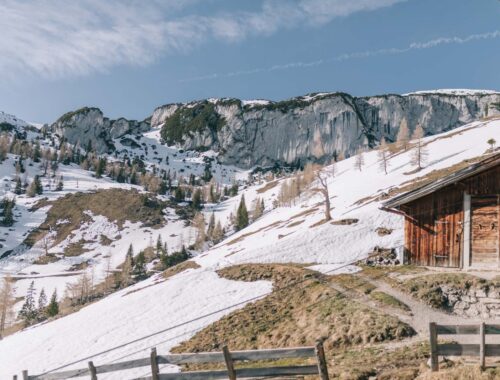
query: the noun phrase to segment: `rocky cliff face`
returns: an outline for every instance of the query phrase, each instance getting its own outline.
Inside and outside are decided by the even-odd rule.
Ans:
[[[150,129],[150,123],[143,121],[127,120],[123,118],[115,120],[111,120],[103,116],[102,111],[97,108],[88,108],[86,107],[66,114],[62,116],[54,123],[50,127],[53,132],[64,138],[72,144],[77,144],[84,149],[90,145],[99,153],[106,153],[114,151],[113,139],[118,138],[129,133],[141,133]]]
[[[234,99],[210,99],[213,111],[223,118],[222,126],[216,129],[199,127],[207,117],[207,107],[199,106],[208,101],[167,105],[157,108],[152,115],[151,122],[153,127],[162,127],[162,136],[168,141],[188,150],[214,150],[220,152],[220,161],[246,168],[256,165],[267,166],[277,164],[294,164],[308,160],[323,161],[331,159],[335,155],[352,155],[361,147],[375,147],[383,136],[389,141],[395,141],[402,119],[406,119],[411,130],[415,129],[418,124],[422,125],[427,136],[442,132],[484,117],[500,114],[500,93],[481,91],[435,91],[400,95],[387,95],[368,97],[353,97],[344,93],[333,93],[309,95],[278,102],[255,101],[247,102]]]
[[[220,153],[219,158],[222,163],[248,168],[256,165],[269,166],[276,164],[296,164],[312,160],[320,162],[329,160],[336,155],[351,156],[361,147],[375,147],[383,136],[388,141],[395,141],[402,120],[406,119],[411,130],[421,123],[427,135],[439,133],[481,118],[500,114],[500,93],[484,91],[445,90],[399,95],[387,95],[367,97],[356,97],[343,93],[326,93],[309,95],[278,102],[262,101],[243,101],[236,99],[212,99],[184,104],[170,104],[157,108],[149,121],[109,120],[98,108],[85,108],[63,115],[50,128],[71,143],[86,147],[90,144],[100,153],[114,151],[113,140],[129,133],[138,134],[155,127],[162,128],[162,136],[168,144],[174,144],[186,150],[214,150]]]

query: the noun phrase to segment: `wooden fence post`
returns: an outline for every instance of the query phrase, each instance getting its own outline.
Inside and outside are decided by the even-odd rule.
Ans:
[[[438,371],[439,369],[438,355],[437,338],[437,327],[435,322],[431,322],[429,325],[430,337],[430,350],[431,370],[434,371]]]
[[[28,374],[28,370],[23,370],[22,373],[23,380],[27,380],[29,379]]]
[[[13,375],[13,380],[17,380],[17,375]]]
[[[228,376],[229,380],[236,380],[236,373],[234,367],[234,363],[231,356],[230,352],[226,344],[223,347],[223,353],[228,373]]]
[[[484,370],[485,368],[485,324],[483,321],[480,325],[480,364],[481,370]]]
[[[158,380],[159,376],[159,370],[157,358],[157,351],[155,347],[151,349],[150,360],[151,360],[151,364],[152,380]]]
[[[88,367],[90,374],[91,380],[98,380],[97,376],[97,372],[95,367],[92,361],[89,361],[88,363]]]
[[[316,343],[315,347],[315,351],[317,358],[318,369],[319,375],[321,380],[329,380],[328,372],[327,368],[327,364],[324,351],[323,342],[322,340],[318,340]]]

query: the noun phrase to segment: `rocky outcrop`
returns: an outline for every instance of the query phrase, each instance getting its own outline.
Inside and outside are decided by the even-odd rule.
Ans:
[[[162,136],[178,136],[174,141],[178,146],[188,150],[218,150],[220,162],[246,168],[257,165],[270,166],[277,164],[296,164],[311,160],[320,162],[328,160],[337,155],[351,156],[360,148],[376,146],[383,136],[389,141],[395,141],[402,119],[406,119],[411,130],[415,129],[418,124],[422,125],[427,136],[452,129],[483,117],[500,114],[500,93],[481,91],[440,91],[434,92],[422,92],[404,95],[387,95],[367,97],[356,97],[343,93],[327,93],[304,96],[280,102],[252,101],[242,101],[235,99],[209,99],[217,116],[223,119],[222,126],[217,128],[201,128],[195,114],[184,118],[186,112],[208,101],[166,105],[155,109],[151,119],[152,127],[162,127]],[[190,124],[194,120],[198,123],[195,128]]]
[[[123,118],[112,120],[103,116],[102,110],[95,108],[90,108],[87,107],[68,113],[62,116],[54,123],[50,127],[52,132],[64,138],[71,144],[77,144],[83,148],[87,148],[90,144],[98,153],[106,153],[114,151],[113,139],[118,138],[126,134],[133,133],[142,133],[149,130],[150,126],[149,122],[143,121],[128,120]]]
[[[445,285],[440,286],[441,297],[445,300],[445,304],[449,310],[458,315],[469,317],[494,318],[500,317],[500,287],[494,286],[475,287],[465,288],[457,288],[453,286]]]

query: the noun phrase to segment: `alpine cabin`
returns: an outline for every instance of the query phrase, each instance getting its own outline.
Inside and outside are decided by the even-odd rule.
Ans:
[[[499,235],[500,203],[500,155],[498,153],[414,190],[391,199],[384,204],[384,209],[404,215],[405,219],[405,239],[404,262],[426,266],[471,269],[500,269],[500,239]]]

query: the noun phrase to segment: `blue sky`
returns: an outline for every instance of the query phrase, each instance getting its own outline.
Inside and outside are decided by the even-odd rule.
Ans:
[[[440,88],[479,88],[500,90],[500,0],[165,0],[3,0],[0,4],[0,109],[30,121],[51,122],[63,113],[86,105],[100,107],[107,116],[141,119],[150,115],[155,107],[163,104],[212,97],[263,98],[277,100],[319,91],[344,91],[358,96]]]

